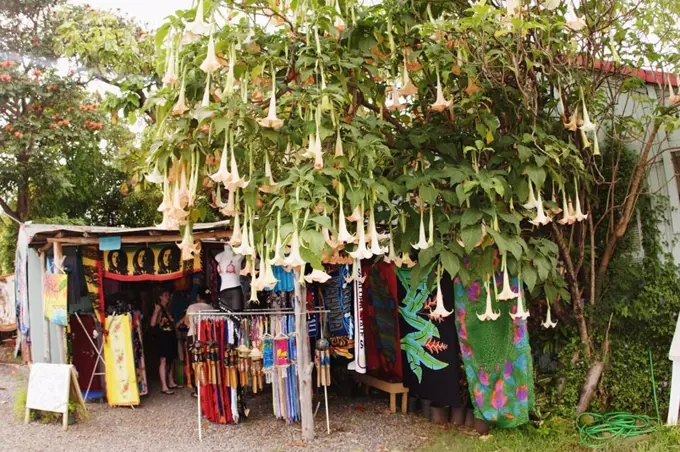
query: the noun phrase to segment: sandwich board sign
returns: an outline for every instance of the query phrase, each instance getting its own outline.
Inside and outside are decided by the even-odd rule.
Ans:
[[[85,409],[85,404],[78,384],[76,371],[73,365],[63,364],[35,363],[31,365],[28,386],[26,406],[25,423],[29,423],[30,415],[30,410],[36,410],[63,413],[63,424],[64,430],[68,430],[68,409],[70,396]]]

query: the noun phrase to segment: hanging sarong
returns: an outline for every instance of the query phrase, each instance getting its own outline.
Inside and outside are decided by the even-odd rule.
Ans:
[[[476,314],[484,314],[486,295],[483,285],[479,282],[472,283],[466,290],[457,278],[455,288],[456,323],[463,361],[469,388],[475,411],[475,417],[504,428],[515,427],[529,421],[529,414],[534,408],[534,395],[533,366],[528,336],[526,320],[512,319],[509,314],[516,312],[516,300],[493,302],[493,311],[500,311],[500,317],[494,321],[480,321]],[[514,293],[518,291],[516,277],[513,283]]]
[[[456,337],[454,315],[439,319],[433,318],[430,313],[435,310],[436,304],[435,293],[430,293],[427,286],[427,274],[419,283],[413,283],[410,278],[411,269],[400,268],[396,271],[399,282],[399,298],[400,326],[403,372],[403,381],[412,393],[437,405],[460,407],[458,346]],[[445,308],[449,311],[453,311],[453,286],[450,278],[442,278],[441,285]]]
[[[108,333],[104,347],[104,355],[106,370],[106,390],[108,403],[112,406],[125,406],[138,405],[140,400],[134,363],[134,355],[132,341],[131,319],[129,313],[115,316],[106,316],[106,329]]]
[[[328,328],[331,353],[335,356],[341,356],[348,359],[353,359],[354,343],[354,323],[352,313],[352,302],[353,288],[352,284],[346,284],[347,279],[351,276],[351,271],[349,265],[339,265],[337,266],[327,266],[326,271],[331,277],[329,281],[321,286],[321,293],[325,307],[330,311],[328,314]]]
[[[369,372],[385,380],[397,382],[402,382],[402,366],[399,327],[398,298],[397,280],[394,264],[368,262],[363,267],[367,278],[363,285],[365,305],[364,312],[364,325],[366,341],[367,366]]]

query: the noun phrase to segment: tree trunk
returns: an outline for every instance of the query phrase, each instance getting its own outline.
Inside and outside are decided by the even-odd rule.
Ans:
[[[302,431],[302,437],[303,441],[308,442],[312,441],[315,435],[314,430],[314,423],[312,397],[312,371],[314,364],[311,360],[306,314],[306,288],[299,283],[300,271],[294,272],[295,278],[295,317],[298,352],[297,356],[298,360],[298,371],[300,404]]]
[[[586,375],[585,381],[582,388],[580,397],[576,412],[580,414],[586,411],[591,401],[594,396],[604,370],[605,365],[605,361],[596,361],[593,362]]]

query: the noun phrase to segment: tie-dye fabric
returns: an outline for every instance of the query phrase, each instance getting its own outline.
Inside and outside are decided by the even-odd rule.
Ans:
[[[529,414],[534,408],[534,393],[533,366],[529,342],[526,320],[512,319],[509,314],[516,312],[517,306],[516,300],[493,302],[494,312],[500,311],[500,317],[494,321],[479,321],[477,314],[484,314],[486,295],[483,284],[476,282],[465,288],[457,277],[455,284],[455,294],[456,324],[462,357],[476,417],[502,428],[516,427],[529,421]],[[513,291],[518,292],[516,278],[513,282]]]

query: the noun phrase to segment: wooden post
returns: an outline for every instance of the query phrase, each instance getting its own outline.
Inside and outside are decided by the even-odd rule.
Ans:
[[[54,269],[56,274],[64,274],[64,267],[63,269],[64,258],[61,243],[55,242],[53,245]],[[58,335],[57,342],[61,363],[67,364],[65,337],[65,326],[57,325],[56,327]],[[68,304],[67,306],[67,316],[68,314]]]
[[[294,286],[295,292],[295,314],[298,351],[297,355],[298,361],[298,371],[302,432],[302,440],[306,442],[312,441],[315,435],[314,430],[314,417],[312,399],[312,371],[314,364],[311,359],[306,314],[306,287],[302,286],[299,281],[303,269],[294,272],[295,280]]]
[[[44,353],[43,357],[45,363],[51,363],[51,348],[50,327],[50,323],[45,316],[44,309],[44,298],[43,301],[43,339]],[[45,281],[46,265],[46,257],[44,253],[41,255],[41,295],[44,296],[44,291],[42,291],[42,288],[44,288]]]

